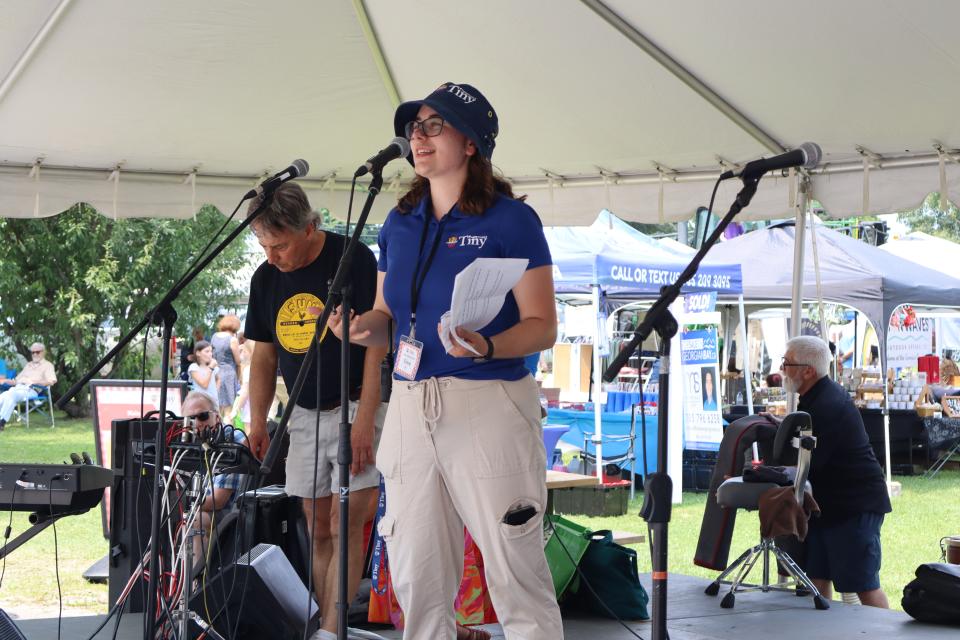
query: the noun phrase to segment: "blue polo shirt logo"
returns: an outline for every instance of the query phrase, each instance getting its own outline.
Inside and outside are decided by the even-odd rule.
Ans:
[[[447,239],[446,244],[448,248],[461,247],[474,247],[481,250],[489,237],[485,235],[463,235],[461,236],[451,236]]]

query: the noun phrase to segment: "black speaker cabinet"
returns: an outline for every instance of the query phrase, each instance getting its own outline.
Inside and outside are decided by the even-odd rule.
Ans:
[[[133,442],[138,441],[153,441],[158,427],[158,421],[115,420],[112,425],[112,462],[114,473],[114,480],[111,490],[108,583],[109,605],[113,606],[141,560],[144,550],[148,547],[151,530],[151,513],[154,476],[152,465],[140,465],[133,455]],[[126,612],[143,612],[147,582],[141,579],[133,588],[128,598]]]
[[[317,629],[320,613],[315,601],[279,547],[268,544],[258,544],[249,553],[243,554],[236,561],[202,583],[202,589],[196,593],[191,601],[191,609],[224,636],[244,640],[258,640],[263,638],[298,640],[304,636],[305,626],[307,634],[311,634]]]

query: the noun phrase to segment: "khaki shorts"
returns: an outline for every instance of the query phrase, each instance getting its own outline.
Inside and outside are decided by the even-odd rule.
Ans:
[[[303,498],[321,498],[339,492],[339,470],[337,461],[340,415],[340,408],[324,411],[309,410],[295,405],[288,427],[290,443],[286,464],[286,493]],[[350,486],[353,491],[379,486],[379,472],[372,461],[360,475],[351,475]],[[375,416],[375,435],[373,448],[375,452],[381,436],[387,404],[380,404]],[[350,404],[350,421],[354,420],[358,402],[353,400]],[[315,443],[316,420],[319,413],[319,447]],[[315,454],[319,448],[319,454],[316,458],[316,482],[314,482]]]

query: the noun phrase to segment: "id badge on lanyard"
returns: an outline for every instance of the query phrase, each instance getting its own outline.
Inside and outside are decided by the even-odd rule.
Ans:
[[[412,381],[416,379],[416,375],[420,364],[423,348],[423,343],[409,336],[401,336],[399,342],[395,359],[394,373],[401,377]]]

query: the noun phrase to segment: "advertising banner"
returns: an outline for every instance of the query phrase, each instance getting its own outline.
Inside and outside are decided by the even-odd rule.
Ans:
[[[886,366],[896,369],[907,367],[916,370],[919,357],[932,353],[935,322],[933,318],[925,317],[918,317],[915,311],[912,307],[905,305],[897,308],[891,316],[888,327],[887,336],[887,361]]]
[[[683,404],[684,410],[684,449],[715,451],[718,450],[722,435],[722,419],[719,383],[719,360],[718,327],[714,325],[704,328],[684,330],[681,335],[681,362],[684,384]]]

